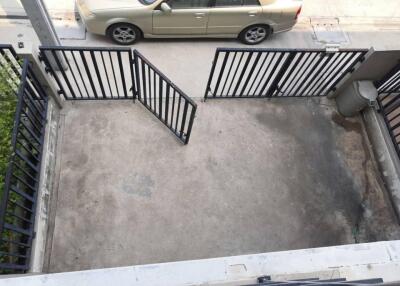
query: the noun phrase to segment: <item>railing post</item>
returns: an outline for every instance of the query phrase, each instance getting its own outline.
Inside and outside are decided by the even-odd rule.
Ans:
[[[135,70],[136,85],[137,91],[137,97],[139,100],[140,101],[142,100],[141,95],[141,87],[140,80],[139,67],[138,56],[136,52],[136,49],[134,49],[133,52],[133,62],[134,62],[133,66]],[[143,74],[142,76],[144,76]]]
[[[212,87],[210,87],[214,74],[216,66],[220,52],[220,51],[218,48],[215,53],[214,58],[212,63],[212,67],[209,78],[207,84],[204,99],[204,103],[207,100],[208,96],[208,92],[212,90],[209,89]],[[215,93],[213,93],[213,96],[215,96]]]
[[[192,127],[194,122],[195,116],[197,110],[197,106],[195,105],[196,106],[192,106],[192,109],[189,123],[188,127],[187,134],[185,142],[186,145],[187,143],[188,145],[189,141],[191,135]]]
[[[47,73],[40,60],[39,51],[32,46],[26,46],[22,48],[16,48],[17,54],[22,58],[24,57],[28,59],[31,65],[31,69],[32,71],[38,79],[38,80],[46,90],[47,94],[53,99],[56,104],[58,108],[62,109],[63,105],[63,99],[60,98],[58,91],[49,75]]]
[[[135,68],[136,64],[134,60],[134,50],[131,50],[129,54],[130,66],[131,71],[132,85],[133,100],[134,104],[137,98],[136,78],[135,76],[136,72]]]

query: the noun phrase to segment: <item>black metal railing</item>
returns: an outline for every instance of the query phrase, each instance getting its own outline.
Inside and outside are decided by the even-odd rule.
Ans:
[[[380,81],[375,83],[379,93],[378,100],[380,111],[384,119],[396,151],[400,159],[400,62]]]
[[[63,46],[47,47],[40,47],[41,57],[45,62],[47,70],[50,72],[58,86],[59,93],[63,95],[65,99],[84,100],[117,99],[127,99],[134,98],[132,75],[132,54],[130,48],[107,47],[67,47]]]
[[[18,89],[21,72],[21,68],[17,55],[15,51],[11,45],[6,45],[0,44],[0,67],[2,71],[6,73],[7,74],[1,75],[8,78],[7,83],[8,85],[12,85],[12,89],[16,91]]]
[[[137,99],[180,139],[186,145],[189,141],[197,107],[195,102],[176,86],[160,71],[141,54],[136,50],[134,50],[134,64],[135,70],[134,74],[135,78],[137,93]]]
[[[14,126],[12,131],[11,146],[11,156],[5,179],[0,211],[0,272],[5,273],[22,271],[27,271],[29,267],[32,242],[34,235],[34,227],[36,204],[39,185],[42,152],[45,130],[47,106],[47,95],[30,68],[29,61],[25,60],[22,66],[22,71],[14,70],[21,74],[17,97]]]
[[[338,83],[348,74],[352,72],[357,64],[363,61],[368,50],[361,49],[353,50],[346,50],[330,53],[325,50],[308,50],[278,49],[218,48],[216,52],[208,82],[205,94],[205,99],[212,98],[250,98],[273,97],[298,97],[325,96],[335,89]]]

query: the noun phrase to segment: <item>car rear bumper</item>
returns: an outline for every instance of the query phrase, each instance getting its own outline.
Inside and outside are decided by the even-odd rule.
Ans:
[[[279,33],[291,30],[295,25],[297,22],[297,20],[293,20],[293,21],[286,22],[284,23],[280,23],[273,25],[272,24],[273,32],[275,33]]]
[[[91,33],[102,35],[106,35],[106,28],[104,24],[104,21],[99,20],[97,16],[91,13],[87,8],[83,7],[77,3],[76,7],[81,19],[85,26],[87,31]]]

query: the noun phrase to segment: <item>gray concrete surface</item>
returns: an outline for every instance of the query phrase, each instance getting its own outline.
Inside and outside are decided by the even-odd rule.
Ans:
[[[48,104],[47,117],[47,123],[43,150],[42,163],[39,188],[35,219],[35,236],[32,244],[30,264],[30,273],[41,273],[45,262],[46,248],[48,236],[49,224],[49,220],[52,221],[53,215],[50,210],[55,181],[57,181],[55,172],[55,168],[57,151],[57,140],[59,128],[59,116],[60,110],[54,100],[50,99]]]
[[[60,161],[60,177],[53,237],[47,271],[56,272],[194,259],[333,245],[366,241],[394,239],[400,235],[398,223],[382,188],[359,118],[348,120],[337,115],[332,102],[324,100],[285,99],[281,100],[237,100],[200,102],[190,144],[183,147],[169,131],[140,105],[129,102],[87,102],[68,104],[65,109]]]

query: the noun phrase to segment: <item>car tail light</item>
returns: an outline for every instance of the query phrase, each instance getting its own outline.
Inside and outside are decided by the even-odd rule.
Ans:
[[[300,12],[301,14],[302,6],[300,6],[297,11],[296,14],[295,19],[297,20],[299,16]]]

